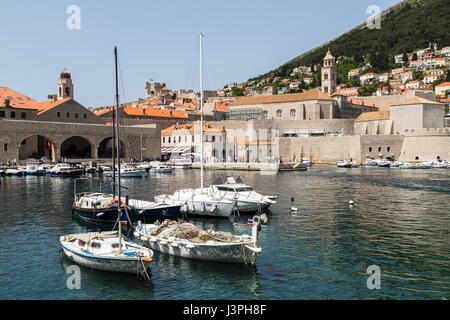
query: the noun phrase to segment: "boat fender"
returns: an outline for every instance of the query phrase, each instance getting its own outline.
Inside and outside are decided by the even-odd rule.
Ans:
[[[188,244],[187,243],[186,248],[190,249],[194,249],[196,246],[193,244]]]
[[[161,240],[159,243],[162,245],[166,245],[169,243],[165,240]]]
[[[153,260],[153,259],[149,257],[147,258],[142,258],[142,261],[147,262],[152,262]]]
[[[175,247],[179,247],[179,244],[175,242],[173,242],[172,241],[171,246],[177,248]]]

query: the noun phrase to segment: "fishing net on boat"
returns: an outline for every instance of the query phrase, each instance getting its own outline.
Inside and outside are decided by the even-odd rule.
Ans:
[[[228,242],[233,241],[239,239],[228,232],[215,232],[211,230],[207,232],[199,229],[193,224],[185,222],[178,222],[171,220],[167,219],[156,229],[151,231],[150,234],[157,237],[166,239],[170,237],[175,237],[188,240],[192,239],[197,238],[202,241],[213,241]]]

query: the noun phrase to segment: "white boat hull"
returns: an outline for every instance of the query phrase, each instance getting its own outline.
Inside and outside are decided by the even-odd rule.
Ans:
[[[93,269],[106,271],[127,273],[134,274],[140,274],[145,270],[149,269],[150,262],[144,261],[141,262],[140,258],[121,260],[122,259],[101,258],[92,256],[82,255],[70,250],[63,245],[63,251],[66,257],[76,263],[82,266]]]
[[[247,248],[246,245],[251,245],[251,243],[245,244],[221,245],[217,246],[201,245],[199,244],[192,248],[187,247],[188,244],[177,243],[174,248],[173,244],[166,241],[162,242],[168,244],[161,244],[161,241],[147,241],[143,244],[154,250],[175,256],[205,261],[211,261],[233,263],[256,263],[257,253]]]

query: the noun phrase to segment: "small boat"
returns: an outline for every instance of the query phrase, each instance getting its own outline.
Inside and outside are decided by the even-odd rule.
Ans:
[[[5,171],[5,175],[8,176],[21,176],[25,175],[23,171],[18,169],[14,169],[10,168]]]
[[[107,172],[112,171],[111,167],[107,166],[99,166],[99,171],[102,172]]]
[[[133,166],[123,163],[120,167],[120,176],[123,177],[142,177],[146,175],[146,171],[136,168]],[[110,177],[114,176],[112,171],[105,171],[105,176]],[[118,170],[116,168],[115,172],[115,176],[119,175],[118,174]]]
[[[437,161],[439,162],[434,162],[430,163],[431,167],[433,168],[444,169],[449,168],[449,164],[447,162],[443,161]]]
[[[74,201],[72,207],[75,214],[82,219],[95,222],[104,222],[115,223],[118,219],[119,212],[118,205],[118,200],[112,194],[96,193],[80,193],[75,195]],[[120,219],[122,224],[127,224],[127,219],[124,210]]]
[[[360,165],[357,163],[353,161],[354,162],[349,163],[351,164],[351,168],[359,168]]]
[[[151,168],[150,170],[151,172],[160,173],[172,173],[174,169],[175,168],[164,165],[158,165],[154,168]]]
[[[197,189],[185,189],[179,190],[171,194],[158,195],[154,197],[155,202],[161,202],[169,204],[181,205],[182,206],[180,211],[189,215],[199,216],[227,218],[232,216],[235,208],[237,208],[235,201],[219,198],[216,194],[212,193],[210,188],[199,188]]]
[[[178,158],[173,158],[169,160],[166,164],[171,167],[179,169],[191,169],[192,167],[192,163],[190,159],[183,157],[176,157]]]
[[[393,161],[390,166],[392,168],[396,168],[400,167],[403,163],[402,162],[394,161]]]
[[[311,167],[312,165],[312,163],[309,158],[304,158],[300,159],[303,160],[300,162],[306,164],[307,167]]]
[[[40,166],[42,165],[39,163],[34,162],[30,162],[25,165],[27,166],[18,169],[23,171],[25,175],[44,175],[46,171],[42,168]]]
[[[378,167],[390,168],[391,164],[391,162],[385,159],[378,162]]]
[[[337,167],[342,168],[350,168],[352,167],[351,163],[350,163],[345,160],[338,160],[337,165]]]
[[[269,208],[273,204],[278,203],[273,198],[261,194],[255,191],[254,187],[244,184],[240,178],[228,177],[224,178],[218,178],[212,183],[211,187],[217,194],[219,198],[235,201],[239,212],[257,212]]]
[[[97,162],[85,162],[87,163],[82,163],[81,167],[83,168],[86,173],[95,173],[99,171],[98,165]]]
[[[72,234],[61,236],[60,241],[61,246],[66,257],[76,263],[85,267],[99,270],[137,274],[146,273],[148,268],[153,259],[153,252],[149,249],[132,242],[121,235],[119,231],[107,231],[103,232],[91,232],[83,234]]]
[[[364,166],[372,166],[374,167],[378,165],[378,162],[372,159],[368,159],[364,162]]]
[[[144,171],[149,172],[151,168],[151,165],[148,163],[141,163],[137,165],[136,164],[136,168],[140,169],[141,170],[146,170]]]
[[[84,170],[80,168],[72,166],[68,163],[58,163],[58,164],[51,168],[52,169],[47,170],[47,174],[51,175],[52,176],[79,176],[84,173],[83,172]]]
[[[187,258],[206,261],[253,264],[256,262],[257,255],[263,251],[259,246],[259,233],[261,229],[261,225],[267,221],[267,217],[264,214],[260,216],[254,216],[252,220],[252,235],[236,235],[226,232],[215,232],[211,230],[207,232],[199,229],[191,223],[166,220],[161,224],[141,224],[140,221],[135,229],[134,235],[146,246],[154,250],[171,255]]]

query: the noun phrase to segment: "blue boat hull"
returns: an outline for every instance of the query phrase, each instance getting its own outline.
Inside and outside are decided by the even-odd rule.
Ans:
[[[147,209],[139,210],[137,209],[133,211],[134,216],[138,218],[143,216],[146,218],[155,218],[174,219],[179,218],[181,214],[180,212],[181,206],[171,206],[165,208]]]
[[[110,208],[102,210],[83,209],[79,208],[73,207],[74,213],[80,218],[88,221],[106,223],[115,223],[118,218],[118,212],[117,208]],[[125,212],[123,212],[121,218],[121,223],[127,223],[127,218]]]
[[[57,173],[51,172],[47,172],[48,175],[53,176],[70,177],[79,176],[83,174],[83,170],[81,168],[80,170],[76,170],[69,172],[61,172]]]

